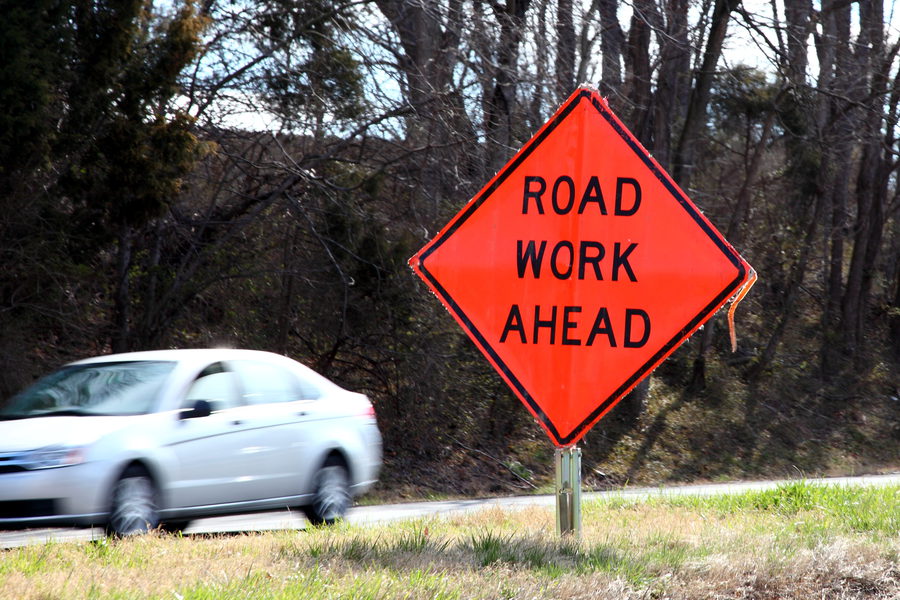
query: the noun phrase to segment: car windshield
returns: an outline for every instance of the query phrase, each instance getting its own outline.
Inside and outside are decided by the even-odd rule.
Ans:
[[[66,416],[129,415],[144,414],[151,411],[159,391],[167,375],[173,370],[175,363],[170,361],[128,361],[71,365],[43,378],[15,396],[0,411],[0,419],[10,419],[40,416]]]

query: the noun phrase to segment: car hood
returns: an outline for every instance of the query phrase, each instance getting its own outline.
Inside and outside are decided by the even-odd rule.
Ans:
[[[32,450],[49,446],[72,445],[78,446],[93,443],[104,435],[135,423],[141,417],[127,416],[60,416],[58,417],[41,417],[4,421],[0,421],[0,452],[12,452]]]

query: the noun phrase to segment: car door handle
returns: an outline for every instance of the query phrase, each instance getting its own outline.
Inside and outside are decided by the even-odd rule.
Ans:
[[[231,422],[232,425],[237,426],[242,425],[243,423],[243,421],[239,419],[236,419]]]
[[[299,411],[297,414],[297,416],[304,417],[308,415],[307,411]]]

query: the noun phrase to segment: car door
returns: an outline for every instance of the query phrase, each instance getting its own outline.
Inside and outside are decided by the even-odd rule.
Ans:
[[[175,425],[169,445],[176,458],[177,467],[167,489],[168,507],[206,506],[254,500],[261,497],[258,456],[266,450],[260,443],[262,435],[250,409],[242,400],[242,391],[237,375],[223,363],[213,363],[198,375],[181,401],[182,411],[188,411],[199,401],[209,402],[210,414],[193,418],[180,418]]]
[[[308,475],[312,452],[311,447],[317,437],[311,429],[315,415],[315,407],[319,392],[310,386],[303,386],[294,373],[278,364],[253,360],[239,360],[229,362],[229,366],[238,374],[243,395],[242,400],[252,412],[258,426],[264,429],[265,447],[253,457],[258,463],[257,471],[261,478],[259,483],[266,497],[279,498],[294,496],[301,492],[302,483]]]

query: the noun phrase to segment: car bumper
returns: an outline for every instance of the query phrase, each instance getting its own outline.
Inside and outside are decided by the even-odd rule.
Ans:
[[[350,491],[353,496],[359,496],[370,490],[377,481],[382,466],[383,440],[375,421],[363,429],[363,446],[365,450],[362,456],[361,464],[357,464],[357,480],[351,487]]]
[[[86,463],[80,465],[0,474],[0,528],[13,528],[46,525],[81,525],[102,524],[106,519],[108,478],[105,469],[99,463]]]

